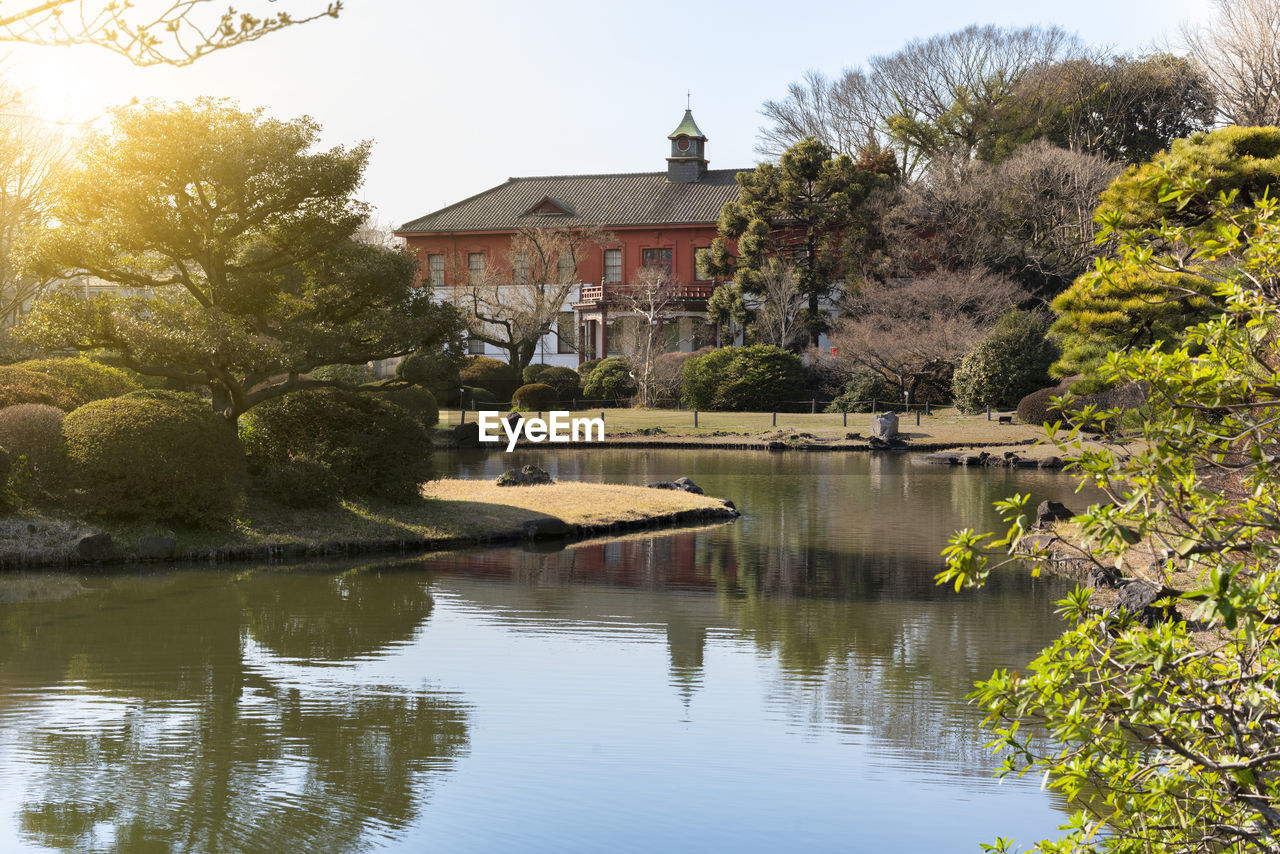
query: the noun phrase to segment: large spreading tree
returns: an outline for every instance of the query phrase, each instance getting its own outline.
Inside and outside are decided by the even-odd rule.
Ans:
[[[233,420],[259,402],[302,388],[338,384],[308,376],[321,365],[350,364],[457,346],[460,326],[456,309],[431,301],[427,289],[415,285],[416,259],[406,251],[354,240],[369,211],[355,196],[368,156],[368,144],[312,151],[321,129],[307,117],[284,122],[222,101],[203,99],[183,105],[150,104],[116,111],[112,128],[89,140],[76,165],[57,181],[52,210],[58,227],[42,232],[29,248],[30,265],[37,276],[92,277],[121,286],[121,291],[84,300],[70,288],[40,298],[20,328],[25,336],[48,349],[115,350],[128,368],[184,386],[208,388],[216,411]]]
[[[769,267],[775,258],[789,266],[807,305],[802,321],[811,342],[816,346],[819,335],[829,329],[824,309],[844,271],[845,257],[861,225],[861,206],[873,190],[891,183],[898,170],[891,155],[872,150],[858,161],[834,152],[818,139],[805,138],[783,153],[777,164],[763,163],[753,171],[738,173],[739,199],[723,206],[713,258],[717,274],[734,276],[735,282],[747,294],[763,295]],[[737,240],[738,257],[729,264],[725,240]]]

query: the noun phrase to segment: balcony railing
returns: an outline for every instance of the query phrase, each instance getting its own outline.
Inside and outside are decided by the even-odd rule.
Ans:
[[[637,286],[618,283],[612,283],[605,285],[582,285],[580,302],[597,302],[633,298],[640,295]],[[713,283],[680,284],[672,287],[666,295],[668,299],[696,300],[705,300],[710,297],[715,287]]]

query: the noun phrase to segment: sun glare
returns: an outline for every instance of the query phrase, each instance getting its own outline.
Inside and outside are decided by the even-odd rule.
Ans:
[[[19,91],[21,110],[49,122],[69,126],[86,126],[100,119],[110,107],[129,100],[128,91],[110,68],[91,52],[74,49],[43,48],[24,52],[11,58],[6,76]]]

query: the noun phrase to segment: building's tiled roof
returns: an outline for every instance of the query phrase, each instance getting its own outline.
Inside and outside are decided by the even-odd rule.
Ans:
[[[403,235],[427,233],[501,230],[554,225],[565,220],[563,216],[524,215],[545,198],[552,198],[569,209],[574,219],[583,223],[606,226],[715,224],[724,203],[737,200],[739,189],[735,179],[738,170],[708,170],[698,183],[669,182],[666,172],[512,178],[505,183],[477,195],[404,224],[396,232]]]

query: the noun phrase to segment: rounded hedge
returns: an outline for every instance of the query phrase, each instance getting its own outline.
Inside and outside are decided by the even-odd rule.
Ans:
[[[44,404],[53,406],[69,412],[87,401],[64,382],[48,374],[11,366],[0,366],[0,407],[4,407],[22,404]]]
[[[630,373],[630,368],[626,360],[620,357],[612,357],[600,361],[591,372],[583,386],[584,396],[589,399],[608,400],[617,400],[635,395],[637,389]]]
[[[495,395],[495,399],[508,400],[515,389],[520,383],[519,377],[510,365],[499,360],[483,356],[475,356],[468,360],[459,371],[461,385],[483,388]]]
[[[523,375],[525,384],[541,383],[551,386],[556,392],[557,396],[561,402],[570,401],[581,396],[581,378],[575,370],[566,367],[546,365],[531,365],[524,370]]]
[[[354,386],[359,386],[372,382],[375,378],[375,373],[363,364],[332,364],[318,367],[310,371],[310,376],[316,379],[329,382],[339,382]]]
[[[1060,354],[1056,345],[1046,337],[1049,325],[1048,319],[1038,314],[1024,311],[1013,311],[1003,316],[992,331],[965,355],[953,377],[952,390],[957,409],[966,414],[980,411],[987,405],[1002,409],[1015,407],[1027,395],[1051,383],[1048,370]]]
[[[533,383],[520,387],[513,395],[512,403],[514,408],[529,411],[547,411],[555,408],[558,403],[558,396],[555,389],[550,385],[542,383]]]
[[[395,373],[397,379],[426,389],[432,393],[434,399],[447,405],[458,405],[462,383],[457,361],[435,352],[429,353],[417,352],[406,357],[397,364]]]
[[[583,361],[577,366],[576,371],[584,383],[591,373],[604,359],[598,358]]]
[[[241,417],[240,428],[251,471],[270,482],[307,460],[326,469],[332,477],[333,498],[378,498],[403,502],[418,497],[420,485],[431,477],[430,436],[407,411],[380,396],[329,389],[300,391],[263,402]],[[320,478],[308,463],[307,470],[293,473],[313,484]]]
[[[1060,397],[1066,394],[1071,381],[1064,381],[1054,386],[1039,389],[1024,396],[1017,404],[1016,413],[1019,421],[1031,425],[1040,425],[1063,420],[1063,414],[1060,408],[1055,406],[1051,402],[1051,397]]]
[[[386,399],[408,412],[423,429],[429,430],[437,425],[439,421],[439,407],[435,397],[428,389],[417,386],[409,386],[381,393]]]
[[[854,412],[861,413],[873,411],[873,402],[878,402],[880,408],[893,405],[900,397],[890,383],[880,374],[867,370],[859,370],[854,373],[845,385],[842,391],[827,408],[827,412]]]
[[[745,410],[772,411],[785,401],[794,399],[801,393],[804,380],[804,371],[799,356],[772,345],[753,345],[744,347],[727,347],[687,360],[682,372],[682,388],[686,404],[696,409],[739,411]]]
[[[25,361],[13,367],[48,375],[64,383],[84,402],[120,396],[139,389],[141,385],[126,371],[85,358],[52,358]]]
[[[69,413],[62,424],[73,481],[81,489],[88,511],[104,515],[205,525],[226,522],[232,518],[241,504],[245,482],[245,464],[242,449],[231,426],[206,406],[175,400],[120,397],[91,402]]]
[[[39,500],[51,497],[60,492],[65,485],[68,468],[67,447],[62,430],[66,413],[55,407],[43,404],[21,404],[0,409],[0,445],[10,453],[13,464],[11,484],[16,494],[26,499]]]

